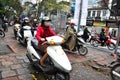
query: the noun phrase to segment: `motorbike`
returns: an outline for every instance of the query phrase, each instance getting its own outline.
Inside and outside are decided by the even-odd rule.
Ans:
[[[113,55],[116,56],[114,61],[110,63],[112,64],[109,64],[114,66],[111,66],[113,67],[109,66],[111,69],[110,73],[112,80],[120,80],[120,52],[118,52],[115,54]]]
[[[4,38],[5,37],[5,33],[1,28],[0,30],[0,38]]]
[[[115,46],[116,47],[114,42],[111,40],[109,36],[107,36],[107,40],[104,45],[105,47],[106,45],[108,49],[111,50],[115,50]],[[96,47],[100,46],[102,42],[101,41],[99,37],[93,37],[91,40],[92,45],[95,47]]]
[[[18,30],[20,30],[21,25],[19,24],[15,24],[13,28],[13,32],[14,32],[15,39],[17,39],[17,34]]]
[[[46,67],[42,67],[40,64],[40,60],[43,55],[43,53],[38,47],[38,41],[34,38],[30,38],[27,43],[27,53],[26,55],[30,62],[35,68],[36,69],[38,69],[38,72],[42,72],[42,73],[47,75],[49,77],[45,80],[70,80],[70,78],[69,74],[72,69],[70,62],[67,56],[64,51],[60,45],[61,44],[65,41],[64,40],[62,37],[56,36],[50,36],[52,37],[47,37],[46,40],[46,44],[48,44],[49,45],[47,49],[48,56],[45,62]]]
[[[27,38],[32,37],[33,36],[32,32],[32,28],[29,26],[24,26],[22,27],[23,33],[21,33],[21,29],[18,29],[17,36],[17,40],[22,44],[26,46],[27,44]],[[23,35],[23,36],[22,37],[22,35]]]
[[[64,47],[67,45],[62,44],[62,46],[64,49],[66,51],[74,53],[77,51],[78,51],[79,55],[84,56],[88,53],[88,50],[86,46],[85,47],[85,42],[81,36],[77,35],[76,46],[75,44],[74,50],[70,50],[66,48],[68,47]]]

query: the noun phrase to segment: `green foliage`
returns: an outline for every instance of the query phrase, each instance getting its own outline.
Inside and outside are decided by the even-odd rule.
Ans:
[[[62,1],[58,3],[56,3],[56,0],[44,0],[40,3],[39,4],[39,11],[44,11],[48,12],[49,11],[58,10],[56,9],[66,12],[68,12],[69,7],[70,3],[65,1]]]
[[[19,14],[20,16],[21,11],[22,13],[22,8],[21,4],[19,0],[0,0],[0,13],[4,13],[8,15],[15,14],[12,12],[16,11],[18,16]],[[8,9],[5,9],[6,6]]]

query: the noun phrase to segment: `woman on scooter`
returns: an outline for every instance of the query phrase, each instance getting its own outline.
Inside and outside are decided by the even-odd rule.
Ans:
[[[44,62],[46,59],[48,55],[47,52],[47,50],[46,50],[49,45],[44,43],[46,42],[45,39],[46,37],[55,36],[56,34],[55,33],[50,26],[51,24],[51,19],[48,17],[43,17],[42,21],[40,26],[38,26],[37,33],[36,32],[36,37],[39,43],[38,44],[40,50],[44,52],[44,54],[42,58],[40,60],[40,64],[44,67],[45,67]]]

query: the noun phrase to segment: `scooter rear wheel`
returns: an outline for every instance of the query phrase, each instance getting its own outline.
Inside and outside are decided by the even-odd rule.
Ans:
[[[84,56],[88,53],[88,49],[86,47],[82,46],[78,48],[78,53],[83,56]]]

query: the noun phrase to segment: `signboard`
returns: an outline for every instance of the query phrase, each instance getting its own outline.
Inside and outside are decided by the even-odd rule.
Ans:
[[[93,24],[93,26],[100,27],[105,27],[106,26],[106,22],[96,21],[94,21]]]
[[[81,15],[80,25],[86,25],[86,20],[88,12],[87,13],[88,4],[88,0],[82,0],[82,8],[81,12],[82,10]],[[74,19],[76,25],[78,25],[79,15],[80,11],[79,13],[80,9],[81,0],[76,0],[75,8]]]
[[[107,27],[108,27],[111,28],[109,27],[113,28],[117,28],[117,26],[115,22],[107,22],[106,25],[107,23]]]
[[[87,20],[86,25],[87,26],[93,26],[93,20]]]

